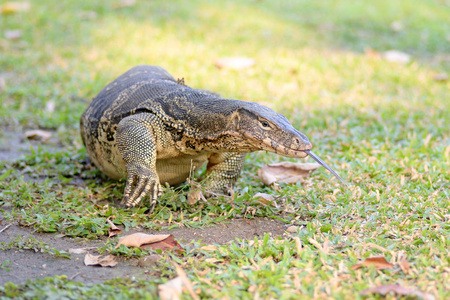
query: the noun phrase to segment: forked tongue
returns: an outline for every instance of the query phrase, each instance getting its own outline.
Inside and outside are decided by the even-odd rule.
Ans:
[[[329,171],[342,183],[346,185],[347,185],[343,179],[329,166],[323,161],[315,154],[311,151],[305,150],[307,151],[303,151],[306,153],[318,163],[328,170]]]

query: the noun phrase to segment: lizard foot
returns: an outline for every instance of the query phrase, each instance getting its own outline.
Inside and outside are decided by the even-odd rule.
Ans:
[[[142,168],[128,168],[128,175],[123,199],[120,204],[126,207],[133,207],[140,203],[143,198],[147,195],[149,195],[151,208],[152,212],[156,204],[157,200],[162,194],[162,189],[157,175],[151,172],[143,170]]]

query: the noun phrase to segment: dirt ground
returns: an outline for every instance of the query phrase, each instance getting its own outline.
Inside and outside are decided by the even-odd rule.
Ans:
[[[138,266],[138,259],[121,259],[118,265],[112,268],[104,267],[85,266],[83,262],[85,254],[71,254],[71,259],[61,258],[56,258],[50,254],[24,250],[12,249],[14,250],[0,251],[0,262],[10,262],[6,265],[9,271],[4,268],[0,268],[0,285],[10,282],[17,284],[25,283],[27,279],[34,279],[57,275],[65,275],[74,281],[86,283],[98,283],[118,277],[127,278],[151,279],[152,274],[148,272],[147,268]],[[170,230],[149,231],[139,231],[151,234],[172,234],[182,245],[193,240],[200,240],[206,244],[225,244],[237,238],[244,239],[252,239],[256,236],[262,236],[267,232],[274,236],[282,235],[286,229],[285,224],[279,221],[266,218],[257,218],[255,219],[236,219],[227,224],[216,225],[202,229],[192,228],[178,228]],[[104,246],[106,239],[90,241],[63,237],[59,238],[54,234],[33,233],[30,229],[13,224],[0,234],[0,241],[7,244],[20,235],[26,238],[30,235],[36,239],[44,242],[60,251],[62,250],[67,252],[72,249]],[[0,230],[9,225],[3,222]],[[129,231],[121,235],[126,235],[137,231]],[[89,251],[94,255],[94,251]]]
[[[26,141],[22,132],[18,132],[2,129],[0,133],[0,161],[12,161],[30,152],[30,144]]]

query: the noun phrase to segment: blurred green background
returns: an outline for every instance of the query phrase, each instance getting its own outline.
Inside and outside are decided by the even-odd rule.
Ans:
[[[444,98],[449,84],[434,81],[432,77],[448,70],[450,65],[449,7],[447,1],[306,1],[35,1],[31,1],[29,10],[0,15],[0,34],[5,35],[5,31],[20,30],[21,36],[16,39],[0,38],[0,66],[4,83],[2,87],[0,115],[1,124],[15,126],[75,129],[80,115],[89,100],[95,96],[104,85],[131,67],[140,64],[161,65],[176,77],[184,77],[190,86],[217,91],[226,97],[265,103],[290,116],[292,122],[311,135],[319,128],[331,131],[344,120],[346,125],[339,129],[348,131],[359,118],[375,121],[381,126],[403,126],[410,121],[420,128],[423,124],[413,119],[427,113],[429,129],[436,133],[444,124],[437,123],[446,109]],[[256,63],[253,67],[239,71],[219,70],[214,63],[219,57],[242,56],[254,59]],[[387,50],[399,50],[412,56],[409,64],[390,63],[379,56]],[[55,103],[54,111],[45,111],[48,101]],[[400,118],[402,123],[391,124]],[[363,137],[356,133],[356,139]]]

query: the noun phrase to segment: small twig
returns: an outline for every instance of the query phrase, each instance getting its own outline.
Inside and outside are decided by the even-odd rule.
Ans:
[[[75,274],[69,278],[69,281],[71,281],[79,275],[82,273],[80,272],[79,272]]]
[[[0,233],[6,230],[11,226],[12,226],[12,223],[9,224],[5,226],[5,227],[0,230]]]

